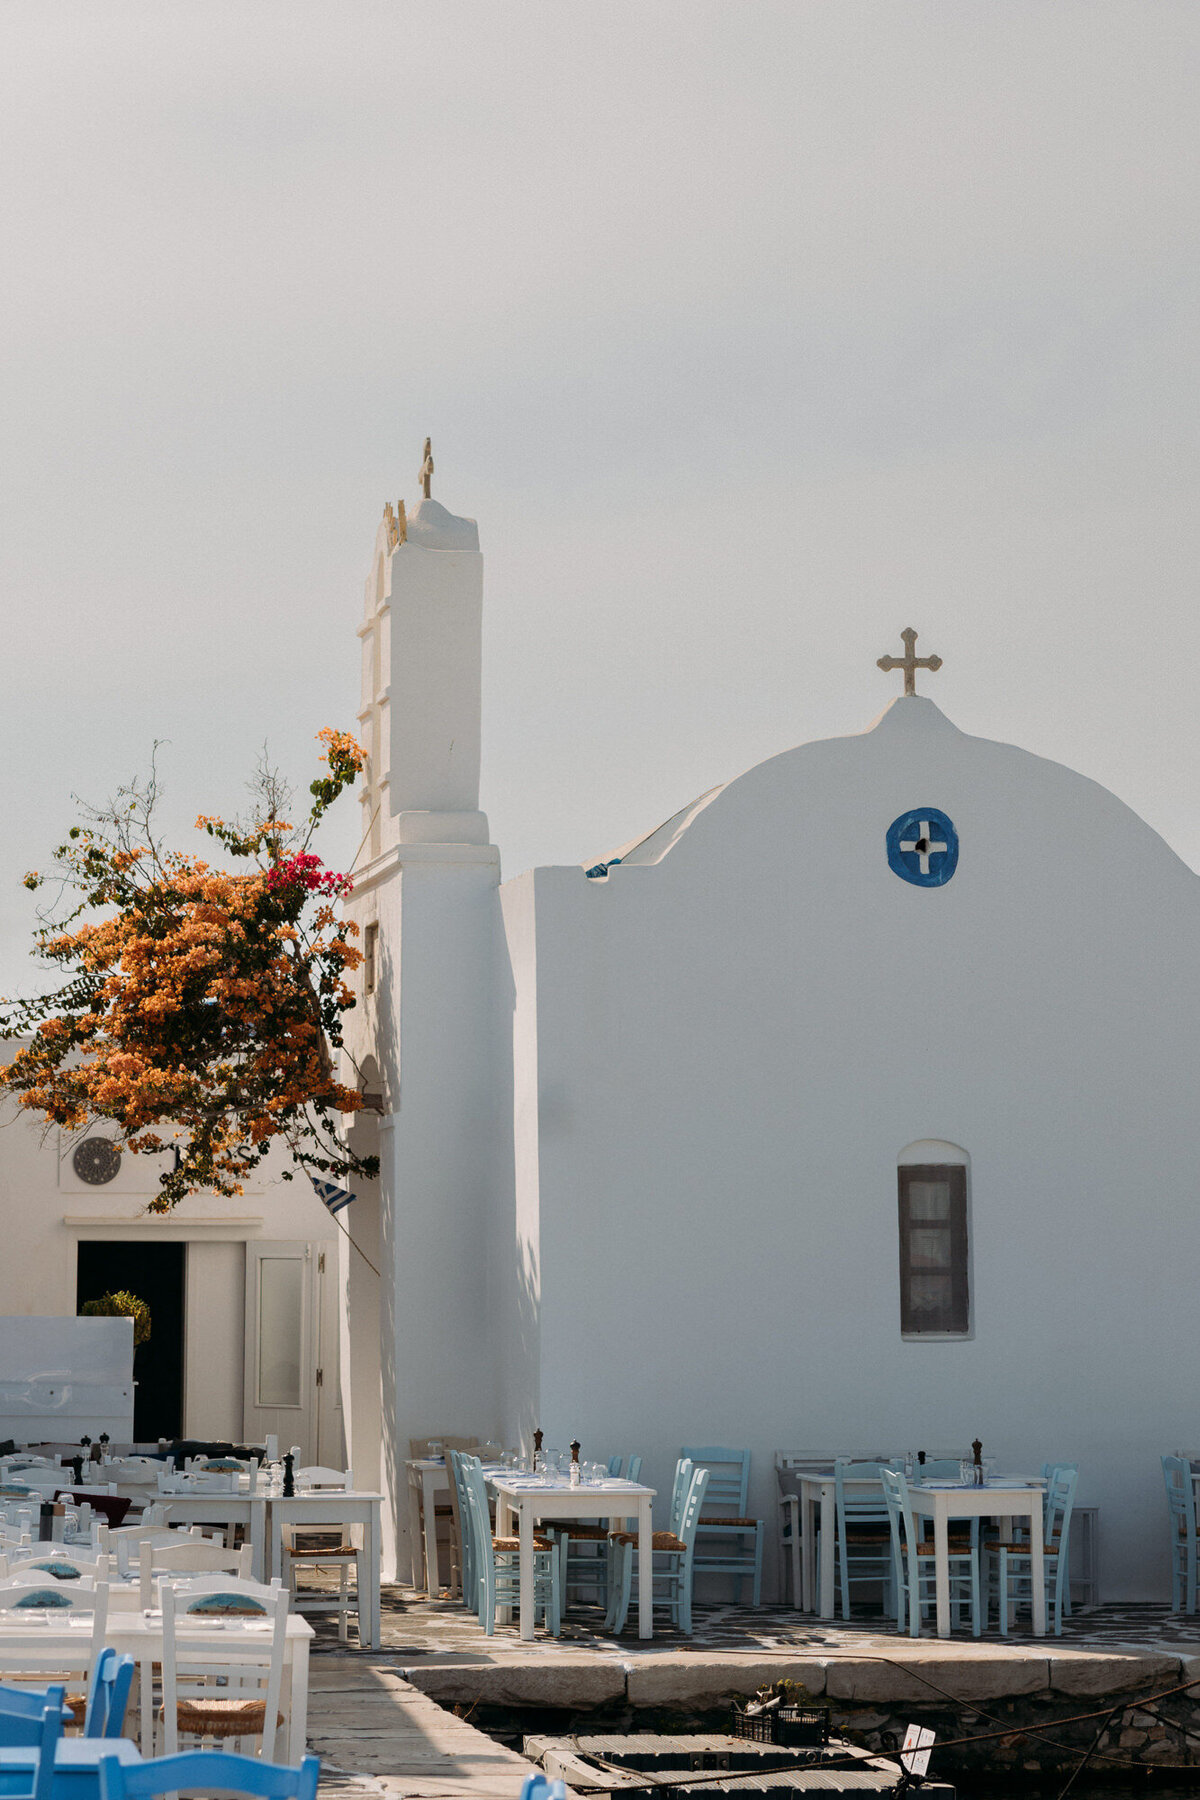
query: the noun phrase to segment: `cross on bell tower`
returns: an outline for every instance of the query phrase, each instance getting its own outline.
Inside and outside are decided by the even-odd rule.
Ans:
[[[877,666],[885,672],[902,669],[904,676],[904,695],[915,696],[915,671],[920,667],[935,673],[942,665],[942,659],[936,655],[920,658],[914,654],[918,634],[913,628],[907,628],[900,633],[905,647],[905,657],[899,658],[888,655],[878,659]]]

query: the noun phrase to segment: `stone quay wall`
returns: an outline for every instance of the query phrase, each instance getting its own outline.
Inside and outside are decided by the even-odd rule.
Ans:
[[[796,1682],[831,1710],[831,1732],[877,1752],[893,1749],[910,1722],[930,1726],[939,1736],[932,1774],[1023,1772],[1070,1773],[1089,1750],[1088,1779],[1108,1785],[1143,1776],[1149,1767],[1200,1768],[1200,1657],[1137,1652],[1111,1654],[1068,1650],[1039,1654],[984,1645],[950,1654],[932,1643],[923,1655],[824,1658],[663,1653],[633,1658],[534,1656],[495,1663],[414,1666],[401,1671],[405,1679],[446,1707],[469,1708],[475,1723],[519,1737],[522,1731],[719,1730],[733,1700],[783,1678]]]

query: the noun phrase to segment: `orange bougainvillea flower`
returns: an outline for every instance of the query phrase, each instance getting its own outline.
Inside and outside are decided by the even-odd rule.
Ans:
[[[154,1155],[173,1150],[173,1166],[162,1170],[153,1210],[166,1211],[189,1192],[206,1190],[234,1196],[274,1142],[284,1140],[300,1168],[333,1177],[375,1173],[374,1161],[358,1159],[337,1134],[336,1116],[360,1109],[362,1096],[335,1077],[333,1053],[342,1048],[341,1017],[355,1000],[343,976],[360,962],[355,925],[339,916],[335,902],[351,891],[351,877],[326,869],[308,845],[324,813],[364,766],[365,754],[349,734],[326,729],[319,734],[328,773],[310,784],[313,804],[301,833],[280,818],[276,777],[259,820],[244,828],[204,814],[196,824],[242,866],[226,869],[158,845],[153,833],[154,781],[126,789],[106,811],[91,813],[55,853],[56,871],[73,902],[65,918],[36,932],[36,949],[64,978],[62,986],[37,1002],[4,1003],[1,1035],[26,1038],[0,1079],[22,1106],[70,1131],[104,1118],[129,1151]]]

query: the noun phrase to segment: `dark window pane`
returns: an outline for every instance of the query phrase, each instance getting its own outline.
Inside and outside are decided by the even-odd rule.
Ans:
[[[913,1270],[936,1269],[950,1270],[952,1264],[952,1252],[950,1231],[930,1228],[922,1225],[912,1227],[910,1234],[910,1266]]]
[[[899,1198],[901,1322],[902,1333],[966,1334],[969,1328],[968,1264],[965,1167],[949,1165],[912,1165],[899,1168]]]
[[[922,1180],[909,1183],[909,1198],[911,1217],[925,1221],[949,1221],[951,1214],[951,1190],[949,1182]]]

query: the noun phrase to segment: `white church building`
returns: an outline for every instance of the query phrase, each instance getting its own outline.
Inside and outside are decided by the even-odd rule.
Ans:
[[[506,882],[479,803],[482,569],[476,526],[426,496],[406,520],[389,509],[377,535],[362,624],[363,851],[349,903],[367,952],[347,1043],[374,1107],[346,1122],[356,1147],[380,1154],[381,1172],[334,1221],[304,1181],[283,1184],[269,1162],[242,1199],[195,1195],[166,1220],[146,1215],[155,1170],[42,1135],[27,1118],[5,1126],[0,1171],[8,1254],[0,1265],[0,1313],[73,1314],[88,1292],[153,1283],[159,1324],[139,1375],[144,1410],[191,1437],[259,1440],[269,1431],[389,1494],[389,1566],[406,1571],[408,1440],[432,1435],[582,1444],[586,1460],[637,1452],[661,1497],[682,1444],[723,1444],[752,1450],[751,1506],[774,1545],[775,1453],[964,1455],[975,1437],[1006,1471],[1077,1460],[1080,1505],[1099,1507],[1100,1589],[1105,1599],[1164,1599],[1169,1591],[1160,1453],[1200,1445],[1196,1365],[1187,1347],[1200,1281],[1200,880],[1130,808],[1082,774],[960,729],[925,694],[899,693],[869,729],[783,751],[589,866],[537,868]],[[905,661],[884,657],[914,686],[915,651],[907,633]],[[863,669],[864,713],[883,678]]]
[[[365,858],[349,905],[369,951],[348,1041],[381,1110],[353,1121],[354,1142],[381,1155],[381,1174],[342,1216],[381,1279],[343,1238],[343,1398],[356,1474],[381,1473],[406,1569],[405,1463],[410,1437],[447,1434],[583,1444],[585,1458],[637,1451],[661,1495],[682,1444],[728,1444],[753,1451],[752,1513],[774,1520],[774,1452],[965,1455],[976,1436],[1004,1470],[1079,1461],[1079,1504],[1098,1507],[1104,1598],[1163,1598],[1169,1589],[1160,1453],[1197,1444],[1196,1366],[1185,1348],[1200,1278],[1200,880],[1130,808],[1082,774],[963,730],[914,688],[914,640],[905,634],[904,688],[868,729],[783,751],[591,866],[539,867],[506,882],[479,803],[482,566],[476,526],[426,496],[406,520],[387,512],[377,537],[362,626]],[[864,669],[864,711],[881,677]]]

